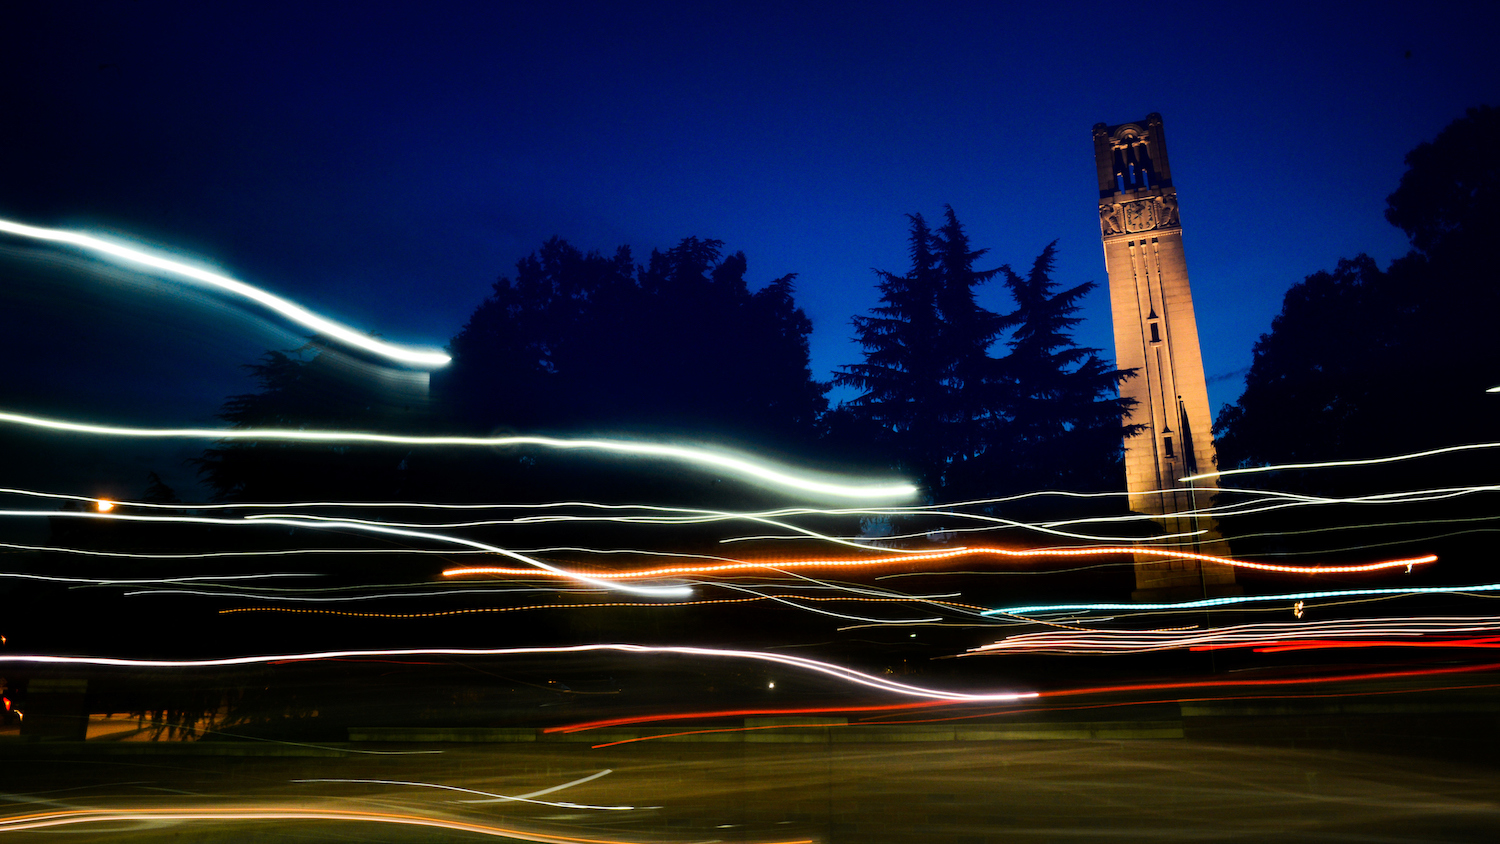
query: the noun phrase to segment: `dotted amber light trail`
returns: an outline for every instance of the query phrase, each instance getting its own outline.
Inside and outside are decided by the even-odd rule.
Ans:
[[[546,604],[492,608],[475,608],[415,613],[385,613],[278,607],[249,607],[218,610],[219,614],[228,614],[252,612],[272,612],[326,615],[361,618],[405,619],[428,618],[485,613],[497,613],[549,609],[572,609],[618,607],[637,607],[652,608],[747,603],[774,600],[771,596],[745,598],[704,600],[681,602],[613,602],[558,604]],[[935,604],[974,611],[983,611],[983,607],[939,600],[913,597],[881,598],[858,596],[796,596],[785,599],[796,601],[846,601]]]
[[[1082,549],[1009,549],[985,547],[952,549],[857,559],[838,558],[744,561],[688,566],[672,566],[597,573],[590,576],[602,580],[617,580],[719,574],[753,570],[877,567],[985,556],[1021,559],[1093,557],[1145,553],[1166,558],[1216,563],[1233,567],[1282,573],[1313,574],[1359,573],[1434,563],[1438,558],[1432,555],[1354,565],[1327,566],[1323,565],[1303,566],[1261,563],[1189,552],[1122,546]],[[532,569],[492,566],[465,566],[443,570],[444,577],[476,575],[505,575],[548,576],[548,573]]]

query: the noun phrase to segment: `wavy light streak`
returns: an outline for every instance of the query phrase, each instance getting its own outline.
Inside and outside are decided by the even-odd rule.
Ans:
[[[60,810],[0,818],[0,833],[18,832],[96,823],[143,822],[176,822],[321,821],[374,823],[437,829],[547,844],[636,844],[646,840],[559,835],[524,829],[448,819],[429,815],[388,812],[290,807],[235,808],[212,804],[196,809],[170,808]],[[784,839],[764,844],[814,844],[812,839]]]
[[[32,226],[0,219],[0,232],[31,239],[71,245],[94,254],[193,280],[254,302],[296,323],[349,345],[397,362],[431,368],[442,367],[451,362],[451,358],[442,352],[417,350],[384,342],[314,313],[290,301],[236,279],[160,255],[80,233]]]
[[[1164,550],[1149,547],[1107,546],[1096,548],[1064,549],[1041,549],[961,548],[936,551],[907,553],[871,559],[821,559],[744,561],[693,566],[671,566],[594,574],[602,580],[616,580],[727,573],[736,571],[812,568],[853,568],[886,566],[978,556],[996,556],[1011,559],[1090,557],[1144,553],[1174,559],[1216,563],[1233,567],[1284,573],[1313,574],[1358,573],[1427,564],[1437,561],[1436,554],[1356,565],[1322,566],[1302,566],[1260,563],[1189,552]],[[495,566],[468,566],[452,568],[442,571],[445,577],[485,574],[529,574],[535,572]]]
[[[537,796],[563,790],[569,787],[595,780],[613,772],[610,768],[564,784],[524,795],[504,795],[444,784],[412,781],[375,779],[339,778],[318,778],[292,779],[292,783],[328,783],[373,784],[426,788],[450,791],[480,796],[488,799],[460,801],[468,803],[518,802],[562,808],[572,808],[605,811],[631,811],[641,807],[618,805],[610,806],[549,801],[533,799]]]
[[[1153,631],[1051,631],[1019,635],[969,650],[968,655],[994,655],[1034,653],[1093,654],[1125,654],[1187,649],[1198,650],[1247,647],[1278,648],[1288,639],[1361,640],[1377,637],[1401,637],[1414,644],[1427,637],[1471,633],[1500,632],[1500,616],[1481,617],[1441,617],[1341,619],[1287,623],[1256,623],[1201,630]]]
[[[680,597],[691,594],[691,590],[684,586],[640,587],[592,578],[586,575],[566,571],[543,561],[512,551],[470,539],[435,533],[383,527],[360,522],[312,521],[289,517],[275,517],[252,520],[230,519],[196,516],[151,516],[115,513],[82,513],[65,511],[49,512],[0,510],[0,517],[82,518],[150,522],[171,522],[241,526],[274,525],[315,529],[341,528],[381,534],[423,539],[441,543],[452,544],[501,555],[569,579],[603,588],[649,596]]]
[[[1226,476],[1289,470],[1320,469],[1378,465],[1417,459],[1439,455],[1500,448],[1500,443],[1481,443],[1446,447],[1411,453],[1380,458],[1360,459],[1274,465],[1233,469],[1197,474],[1178,479],[1185,482]]]
[[[1322,598],[1373,595],[1460,594],[1500,591],[1500,584],[1484,584],[1480,585],[1388,588],[1376,588],[1320,591],[1256,596],[1231,596],[1174,603],[1094,603],[1023,606],[987,610],[982,615],[1028,615],[1051,612],[1153,610],[1184,610],[1258,602],[1291,601]]]
[[[768,652],[679,646],[653,646],[614,643],[567,646],[481,649],[465,648],[359,649],[190,660],[158,660],[87,656],[62,656],[0,653],[0,664],[33,665],[81,665],[185,669],[376,657],[427,656],[499,657],[549,654],[553,655],[610,652],[644,655],[674,655],[713,658],[740,659],[768,663],[829,677],[860,686],[911,697],[942,700],[1005,702],[1035,697],[1037,693],[1023,692],[969,693],[938,690],[898,682],[829,663],[802,657]]]
[[[482,614],[554,609],[618,608],[626,607],[657,608],[738,604],[777,600],[777,596],[758,594],[753,597],[672,602],[612,602],[557,604],[543,604],[509,607],[479,608],[409,613],[382,613],[284,607],[251,607],[222,609],[217,612],[222,615],[255,612],[273,612],[362,618],[402,619],[433,618],[473,614]],[[795,601],[852,601],[906,603],[919,602],[975,611],[984,609],[976,606],[916,597],[811,596],[796,596],[783,602],[800,609],[809,609],[795,605]],[[220,598],[228,596],[221,593],[208,593]]]
[[[318,443],[372,443],[416,446],[537,447],[564,451],[593,451],[633,457],[662,458],[704,468],[716,469],[795,492],[841,498],[876,499],[906,498],[916,494],[916,487],[906,483],[882,484],[853,484],[820,480],[808,474],[798,474],[763,463],[706,448],[639,441],[599,439],[566,439],[536,436],[507,436],[487,437],[395,435],[352,431],[315,431],[282,429],[139,428],[74,422],[0,411],[0,421],[34,428],[84,434],[136,438],[178,438],[224,440],[267,440]]]

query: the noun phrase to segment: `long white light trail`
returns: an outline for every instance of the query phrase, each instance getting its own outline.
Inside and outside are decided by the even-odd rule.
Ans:
[[[32,655],[0,653],[0,664],[81,665],[191,669],[195,668],[240,666],[282,662],[358,658],[414,656],[457,656],[470,657],[613,652],[650,655],[659,654],[752,660],[820,674],[862,686],[912,697],[941,700],[987,702],[1006,702],[1038,697],[1036,692],[972,693],[940,690],[911,685],[805,657],[756,651],[678,646],[652,646],[613,643],[566,646],[507,648],[437,648],[341,650],[287,654],[258,655],[196,660],[157,660],[108,657]]]
[[[253,301],[295,322],[327,336],[388,359],[430,368],[443,367],[452,359],[442,352],[415,350],[380,341],[316,314],[292,302],[241,281],[179,261],[81,233],[32,226],[0,219],[0,231],[20,237],[71,245],[89,252],[197,281]]]
[[[699,447],[635,441],[596,439],[565,439],[536,436],[508,436],[486,437],[397,435],[350,431],[315,431],[268,429],[139,428],[72,422],[10,412],[0,411],[0,422],[73,433],[138,438],[182,438],[232,440],[236,439],[339,443],[361,442],[417,446],[467,446],[490,447],[532,446],[561,450],[585,450],[640,457],[659,457],[722,470],[759,481],[801,492],[836,497],[871,499],[905,498],[916,494],[916,487],[906,483],[855,485],[822,481],[728,454]]]

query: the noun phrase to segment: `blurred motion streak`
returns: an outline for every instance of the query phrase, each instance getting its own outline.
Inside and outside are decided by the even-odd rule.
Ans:
[[[987,610],[983,615],[1012,615],[1017,616],[1056,612],[1119,611],[1169,611],[1233,605],[1252,602],[1293,601],[1319,598],[1376,595],[1462,594],[1500,591],[1500,584],[1354,589],[1251,596],[1232,596],[1173,603],[1103,603],[1024,606]]]
[[[177,522],[195,524],[246,526],[268,525],[314,529],[328,529],[341,528],[374,533],[432,540],[442,543],[455,544],[486,552],[499,554],[576,581],[640,595],[681,597],[691,593],[687,587],[637,587],[591,578],[585,575],[565,571],[540,560],[494,546],[468,539],[441,534],[383,527],[356,521],[309,520],[284,517],[250,520],[217,518],[197,516],[147,516],[141,515],[27,511],[0,511],[0,517],[16,517],[89,518],[145,522]]]
[[[905,684],[813,659],[758,651],[676,646],[653,646],[614,643],[565,646],[481,649],[473,648],[431,648],[344,650],[272,655],[261,655],[191,660],[157,660],[88,656],[60,656],[29,654],[0,654],[0,665],[11,664],[138,667],[190,669],[366,657],[437,656],[495,657],[544,654],[569,654],[613,652],[647,655],[673,655],[750,660],[771,663],[832,677],[857,685],[914,697],[956,701],[1010,701],[1037,697],[1033,692],[1005,692],[983,693],[949,692]]]
[[[206,808],[197,810],[165,809],[66,810],[0,818],[0,833],[34,830],[90,823],[207,821],[212,822],[277,821],[333,821],[379,823],[432,828],[519,840],[560,844],[637,844],[647,839],[598,838],[558,835],[528,830],[447,819],[424,815],[352,810],[320,810],[300,808]],[[765,844],[813,844],[812,839],[789,839]]]
[[[1179,479],[1184,482],[1235,475],[1291,470],[1340,468],[1384,464],[1460,452],[1500,448],[1500,443],[1480,443],[1445,447],[1389,457],[1272,465],[1231,469],[1195,474]]]
[[[1341,619],[1308,622],[1248,624],[1214,629],[1178,631],[1056,631],[1018,635],[967,651],[969,655],[1032,653],[1108,654],[1117,653],[1141,653],[1179,649],[1204,650],[1220,648],[1281,648],[1281,643],[1294,639],[1356,639],[1362,637],[1409,637],[1395,644],[1418,644],[1421,637],[1446,634],[1500,632],[1500,617],[1443,617],[1380,619]],[[1449,641],[1489,641],[1470,639]]]
[[[445,784],[398,780],[351,778],[307,778],[290,780],[294,783],[341,783],[404,786],[451,791],[491,798],[483,801],[465,800],[466,803],[489,802],[518,802],[562,808],[590,809],[604,811],[631,811],[642,807],[628,806],[607,806],[538,800],[534,799],[536,795],[553,792],[594,780],[612,772],[609,768],[597,773],[562,785],[525,795],[503,795]]]
[[[447,354],[436,351],[420,351],[386,343],[311,312],[292,302],[248,284],[217,273],[137,249],[79,233],[30,226],[0,219],[0,232],[31,239],[69,244],[89,252],[197,281],[255,302],[299,324],[349,345],[397,362],[432,368],[445,366],[452,361]]]
[[[742,561],[733,563],[693,566],[673,566],[593,575],[602,580],[646,578],[690,574],[710,574],[751,569],[837,568],[895,565],[978,556],[998,556],[1015,559],[1091,557],[1143,553],[1141,547],[1102,547],[1098,548],[1020,550],[995,548],[960,548],[940,551],[920,552],[862,560],[834,559]],[[1286,573],[1309,574],[1355,573],[1433,563],[1438,558],[1431,555],[1357,565],[1327,566],[1300,566],[1258,563],[1195,553],[1150,548],[1149,554],[1175,559],[1203,561],[1245,568]],[[528,570],[483,566],[446,569],[443,576],[459,576],[479,574],[531,574]]]
[[[905,483],[856,485],[819,480],[807,475],[798,475],[763,463],[706,448],[637,441],[598,439],[566,439],[536,436],[508,436],[486,437],[389,435],[368,432],[273,429],[141,428],[95,425],[0,411],[0,421],[36,428],[86,434],[140,438],[180,438],[226,440],[267,440],[333,443],[375,443],[418,446],[460,446],[491,447],[532,446],[566,451],[580,450],[639,457],[655,457],[679,461],[703,468],[721,469],[740,476],[802,493],[835,497],[874,499],[906,498],[916,494],[916,487]]]
[[[1500,669],[1500,663],[1491,664],[1303,677],[1241,679],[1212,679],[1044,690],[1029,696],[1037,701],[1068,697],[1127,694],[1132,692],[1186,689],[1220,689],[1315,686],[1325,684],[1364,682],[1470,673],[1483,673]],[[955,705],[982,701],[948,699],[909,704],[788,709],[750,709],[726,711],[667,712],[588,722],[545,728],[544,732],[581,732],[600,728],[671,721],[826,713],[882,712]],[[1127,706],[1207,700],[1225,700],[1302,697],[1298,695],[1239,697],[1228,695],[1202,698],[1176,698],[1122,701],[1100,704],[1100,707]],[[1048,707],[1041,709],[986,710],[975,717],[1043,711],[1062,711],[1071,707]],[[953,718],[891,723],[922,723],[933,720],[959,720],[967,716],[957,716]],[[1336,697],[1359,696],[1367,692],[1339,692]],[[850,725],[820,723],[811,726],[833,727]],[[1321,697],[1314,694],[1305,697]]]

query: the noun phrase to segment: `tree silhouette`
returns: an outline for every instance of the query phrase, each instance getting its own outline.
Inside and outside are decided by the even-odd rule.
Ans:
[[[281,429],[398,431],[409,434],[426,426],[424,396],[403,388],[399,378],[364,361],[347,357],[314,341],[297,350],[266,352],[262,363],[247,365],[261,390],[228,398],[219,416],[237,429]],[[369,500],[394,499],[401,495],[407,448],[372,445],[316,444],[268,440],[240,439],[223,441],[193,461],[219,501]]]
[[[1000,269],[1018,308],[1006,320],[1015,326],[1007,343],[1011,351],[998,363],[1004,388],[999,393],[1006,422],[985,486],[994,491],[1049,489],[1092,491],[1118,489],[1123,475],[1123,437],[1143,428],[1138,425],[1120,427],[1136,401],[1118,396],[1118,386],[1135,373],[1116,369],[1099,357],[1100,350],[1076,345],[1070,331],[1081,322],[1078,302],[1097,285],[1091,281],[1060,291],[1052,278],[1056,248],[1055,240],[1042,251],[1024,277],[1006,265]]]
[[[454,362],[439,384],[441,396],[465,426],[559,432],[621,432],[723,437],[763,445],[792,447],[813,443],[826,385],[813,380],[807,353],[811,324],[794,300],[794,275],[783,276],[752,294],[745,279],[749,263],[742,252],[724,256],[722,242],[689,237],[667,252],[653,251],[646,266],[632,266],[629,250],[622,247],[612,258],[582,252],[557,237],[517,264],[516,279],[502,278],[451,344]]]
[[[940,488],[945,463],[944,408],[953,404],[947,397],[953,361],[945,360],[939,335],[943,319],[938,306],[940,278],[931,229],[920,214],[912,214],[910,219],[909,252],[912,266],[904,276],[876,269],[882,301],[871,314],[852,318],[858,341],[864,348],[864,362],[844,366],[834,377],[835,384],[858,388],[864,393],[846,404],[848,413],[879,434],[883,446],[893,450],[898,468],[919,479],[931,492]]]
[[[1077,301],[1094,286],[1090,282],[1059,292],[1051,278],[1056,245],[1049,245],[1024,279],[1009,269],[975,270],[974,265],[987,251],[973,249],[951,206],[942,227],[933,232],[920,215],[912,215],[909,236],[911,266],[905,276],[879,270],[881,302],[870,314],[852,320],[866,359],[835,374],[835,382],[864,391],[832,416],[832,432],[882,444],[905,472],[922,480],[934,498],[968,498],[1043,488],[1108,489],[1120,486],[1121,418],[1130,403],[1117,397],[1118,383],[1126,376],[1097,357],[1097,350],[1076,347],[1068,331],[1079,322]],[[975,288],[1002,273],[1019,309],[1001,316],[978,305]],[[1010,328],[1010,354],[997,359],[990,351]]]
[[[1495,285],[1491,241],[1500,215],[1500,111],[1476,107],[1406,157],[1409,169],[1388,199],[1387,218],[1407,232],[1416,250],[1381,271],[1367,255],[1340,261],[1335,271],[1315,273],[1287,291],[1281,312],[1256,345],[1245,391],[1236,403],[1222,407],[1215,424],[1222,467],[1376,456],[1453,444],[1493,440],[1500,398],[1485,391],[1500,384],[1500,367],[1493,352],[1493,315],[1500,311],[1500,285]]]

